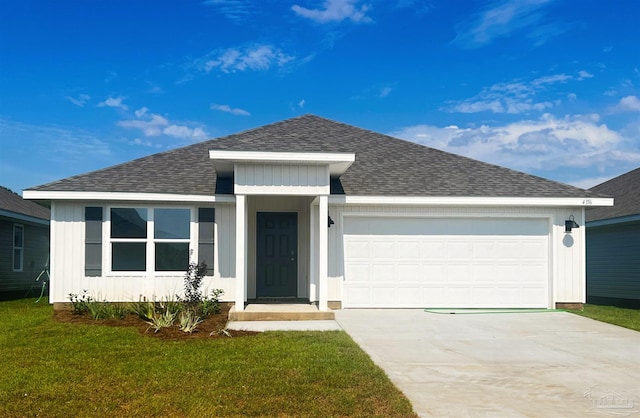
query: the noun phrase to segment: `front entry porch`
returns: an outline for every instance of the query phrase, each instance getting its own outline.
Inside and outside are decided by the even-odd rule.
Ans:
[[[242,311],[236,310],[235,305],[229,312],[229,321],[279,321],[314,320],[334,320],[335,316],[333,311],[320,311],[315,304],[307,303],[248,303]]]
[[[255,318],[276,317],[301,318],[306,316],[321,318],[323,312],[328,317],[333,317],[328,305],[328,254],[328,198],[331,192],[331,179],[338,179],[355,160],[355,154],[343,153],[320,153],[211,150],[209,155],[216,167],[218,177],[232,179],[235,199],[235,305],[230,317],[244,315]],[[289,297],[306,298],[317,305],[245,305],[248,300],[260,297]]]

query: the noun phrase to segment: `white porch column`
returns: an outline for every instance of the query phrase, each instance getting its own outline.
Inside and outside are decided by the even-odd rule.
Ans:
[[[317,258],[316,231],[316,215],[317,211],[313,202],[310,205],[309,228],[310,226],[309,237],[309,280],[310,284],[309,291],[309,298],[310,302],[314,302],[318,300],[317,285],[317,271],[316,262]]]
[[[244,304],[246,297],[247,275],[246,261],[247,255],[247,228],[246,195],[236,195],[236,214],[235,218],[236,224],[236,246],[235,255],[236,259],[235,270],[236,281],[235,298],[235,311],[244,311]]]
[[[319,310],[324,311],[328,311],[328,196],[326,195],[319,196],[318,239],[318,248],[319,250],[318,265]]]

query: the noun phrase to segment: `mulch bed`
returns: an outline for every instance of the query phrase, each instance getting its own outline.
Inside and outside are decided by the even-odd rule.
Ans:
[[[206,317],[193,333],[187,333],[178,329],[177,325],[167,328],[163,328],[157,332],[149,328],[149,324],[137,316],[132,314],[127,315],[124,319],[112,319],[96,320],[87,314],[78,315],[69,310],[54,310],[53,317],[56,321],[66,323],[83,324],[103,326],[126,327],[136,327],[140,334],[151,337],[167,340],[184,340],[217,338],[240,337],[252,336],[261,333],[249,331],[227,330],[222,332],[226,327],[228,316],[229,307],[223,307],[220,314],[213,314]]]

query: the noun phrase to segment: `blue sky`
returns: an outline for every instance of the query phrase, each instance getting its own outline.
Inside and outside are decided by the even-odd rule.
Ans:
[[[442,0],[311,0],[265,1],[251,0],[58,1],[0,0],[0,184],[16,191],[181,146],[310,113],[577,186],[589,187],[640,166],[640,2],[634,0],[604,1],[505,0],[500,1]]]

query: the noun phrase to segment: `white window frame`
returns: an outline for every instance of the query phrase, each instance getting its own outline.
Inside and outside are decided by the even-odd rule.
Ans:
[[[13,224],[13,236],[12,247],[13,249],[11,258],[12,260],[12,264],[13,272],[23,272],[24,264],[24,254],[25,234],[25,230],[24,225],[20,224]],[[16,230],[21,230],[22,235],[22,239],[21,246],[16,246]],[[15,263],[15,258],[16,250],[20,251],[20,264],[17,269]]]
[[[189,263],[198,255],[193,253],[197,252],[197,208],[190,206],[165,206],[160,204],[152,205],[131,205],[123,204],[121,205],[110,205],[106,207],[105,222],[103,230],[103,241],[104,245],[103,258],[104,274],[107,276],[113,276],[144,277],[149,276],[160,277],[165,276],[172,277],[185,275],[183,271],[155,271],[155,243],[170,242],[189,242]],[[147,238],[111,238],[111,209],[147,209]],[[153,236],[155,231],[154,218],[156,209],[178,209],[189,210],[190,216],[189,235],[189,239],[157,239]],[[145,243],[146,257],[146,267],[144,271],[113,271],[112,266],[112,244],[115,242],[141,242]]]

